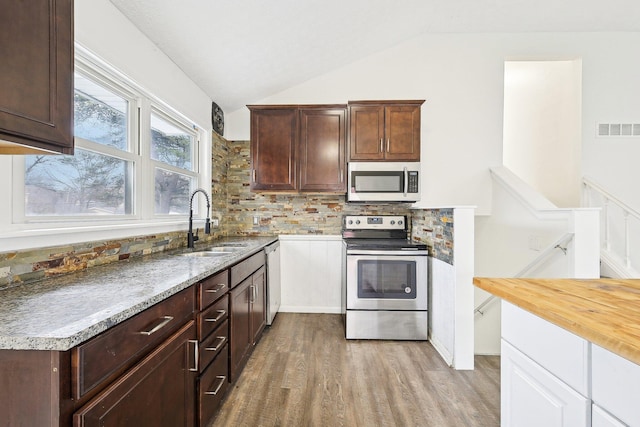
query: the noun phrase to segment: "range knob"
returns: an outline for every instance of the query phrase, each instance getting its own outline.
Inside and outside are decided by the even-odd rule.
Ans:
[[[394,219],[393,221],[392,219],[390,222],[391,225],[394,225],[395,223]],[[399,223],[400,225],[400,222]]]
[[[359,225],[360,224],[360,220],[356,220],[356,224]]]
[[[351,225],[353,224],[353,220],[348,220],[348,224]]]
[[[402,225],[403,223],[402,219],[401,221],[400,219],[398,222],[398,225]]]

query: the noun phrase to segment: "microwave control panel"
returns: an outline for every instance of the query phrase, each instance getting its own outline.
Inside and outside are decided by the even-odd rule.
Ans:
[[[416,171],[408,171],[407,176],[408,174],[407,191],[409,193],[418,193],[418,172]]]

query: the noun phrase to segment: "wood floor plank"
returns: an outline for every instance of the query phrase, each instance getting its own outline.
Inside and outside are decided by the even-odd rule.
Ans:
[[[456,371],[448,367],[429,342],[360,340],[345,340],[341,315],[279,313],[271,327],[266,329],[240,377],[228,394],[216,418],[209,427],[244,426],[305,426],[383,427],[388,426],[445,427],[449,426],[491,427],[500,425],[500,369],[498,357],[476,357],[476,369],[472,371]]]

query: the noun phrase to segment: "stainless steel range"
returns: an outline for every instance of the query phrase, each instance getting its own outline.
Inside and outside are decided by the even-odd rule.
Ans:
[[[348,339],[426,340],[428,333],[428,253],[426,245],[413,243],[408,238],[408,228],[406,216],[375,216],[366,215],[358,216],[346,215],[343,219],[342,235],[343,239],[343,307],[346,335]]]

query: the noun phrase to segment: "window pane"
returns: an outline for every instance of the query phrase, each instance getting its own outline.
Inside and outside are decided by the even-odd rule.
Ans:
[[[192,165],[192,155],[194,142],[194,138],[191,134],[161,118],[154,114],[151,114],[151,132],[152,136],[151,151],[151,158],[186,170],[193,170]]]
[[[25,156],[25,212],[26,216],[57,215],[113,215],[132,214],[131,189],[132,164],[126,161],[76,148],[74,156],[61,155],[57,156]]]
[[[191,177],[166,170],[156,168],[155,173],[155,214],[189,214],[189,199],[193,181]]]
[[[74,128],[75,136],[102,144],[111,146],[123,150],[127,150],[127,123],[128,101],[120,96],[102,87],[80,75],[76,73],[74,85],[75,89],[74,98]]]

